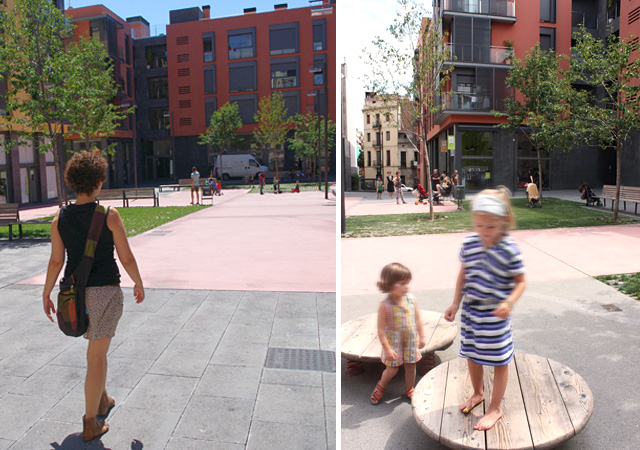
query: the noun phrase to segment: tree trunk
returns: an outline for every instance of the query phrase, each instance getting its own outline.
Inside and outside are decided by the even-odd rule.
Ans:
[[[539,198],[540,206],[542,203],[542,188],[543,184],[542,179],[543,181],[542,172],[541,155],[539,146],[536,145],[537,158],[539,179]]]
[[[618,218],[619,204],[620,191],[621,183],[621,162],[622,144],[619,137],[617,141],[616,156],[616,186],[614,206],[613,217],[613,221],[616,222]]]
[[[61,177],[59,163],[59,158],[57,144],[57,139],[56,142],[53,146],[51,150],[53,152],[55,173],[56,186],[58,197],[58,205],[60,209],[62,206],[62,194]]]
[[[431,178],[431,172],[429,156],[429,151],[427,147],[426,132],[426,120],[423,112],[421,119],[421,140],[424,147],[424,151],[423,156],[425,159],[425,168],[427,180],[426,182],[428,191],[429,215],[429,220],[434,220],[433,197],[433,192]]]

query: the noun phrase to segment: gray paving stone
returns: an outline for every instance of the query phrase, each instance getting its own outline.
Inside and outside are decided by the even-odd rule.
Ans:
[[[260,306],[271,305],[275,306],[278,298],[279,292],[255,291],[244,291],[242,299],[243,303],[259,308]]]
[[[194,390],[197,380],[193,378],[146,374],[141,380],[124,402],[124,406],[132,408],[138,408],[147,410],[168,411],[182,412],[190,398]]]
[[[337,391],[336,380],[336,374],[323,372],[322,375],[323,388],[324,400],[325,407],[335,409],[337,403],[336,400]]]
[[[138,313],[142,312],[153,313],[157,312],[161,307],[171,300],[179,291],[175,290],[145,289],[145,300],[138,305],[133,298],[133,288],[122,288],[125,300],[124,303],[124,311],[125,315],[130,312],[134,312]]]
[[[18,352],[10,355],[0,361],[0,375],[5,375],[27,377],[32,375],[52,359],[54,355],[37,352]]]
[[[317,318],[318,320],[319,328],[326,328],[335,330],[337,326],[336,321],[336,317],[335,313],[331,314],[332,313],[319,313]]]
[[[227,442],[222,442],[206,440],[199,440],[193,439],[172,437],[169,442],[165,450],[244,450],[245,446],[241,444],[234,444]]]
[[[185,324],[188,317],[178,321],[175,317],[167,316],[153,315],[146,320],[135,332],[142,335],[156,336],[171,335],[178,333]]]
[[[11,450],[57,449],[86,449],[89,444],[83,441],[81,436],[82,424],[77,424],[63,423],[41,420],[28,430],[26,434],[11,447]]]
[[[108,359],[107,387],[123,387],[131,389],[135,387],[141,378],[146,374],[153,363],[153,361],[145,360],[138,358],[117,358],[113,357]]]
[[[73,390],[57,403],[43,416],[43,420],[54,422],[69,423],[75,424],[81,428],[82,424],[82,416],[85,411],[84,382],[84,377]],[[107,385],[107,390],[110,396],[114,397],[116,401],[115,407],[110,411],[109,418],[113,416],[131,391],[129,388],[116,387]]]
[[[336,420],[337,410],[335,406],[325,408],[325,427],[327,443],[327,450],[335,450],[337,443]]]
[[[281,317],[276,317],[273,322],[273,326],[272,333],[276,335],[285,335],[289,334],[304,335],[317,335],[318,331],[318,323],[316,318],[299,319],[294,317],[283,318]]]
[[[250,367],[219,365],[209,364],[195,392],[195,395],[237,398],[241,398],[251,400],[255,400],[261,376],[262,367]]]
[[[198,333],[191,333],[183,331],[176,336],[154,363],[150,370],[150,373],[165,375],[170,375],[190,377],[200,377],[204,372],[214,350],[216,342],[209,340]]]
[[[242,444],[246,442],[249,431],[254,402],[250,400],[200,396],[193,396],[182,417],[174,433],[174,437],[185,437]]]
[[[254,366],[263,367],[266,359],[267,349],[267,345],[261,344],[256,344],[246,345],[239,349],[237,343],[223,338],[218,347],[215,351],[211,360],[212,364],[222,365],[245,366]]]
[[[28,379],[25,377],[20,377],[4,375],[0,375],[0,398],[2,397],[15,387],[23,382]]]
[[[269,342],[269,347],[276,348],[293,348],[312,349],[316,350],[319,349],[320,343],[317,335],[298,334],[294,333],[280,334],[273,333]]]
[[[263,371],[261,383],[287,385],[310,386],[322,386],[322,372],[314,371],[291,370],[266,368]]]
[[[11,411],[11,414],[0,414],[0,439],[17,440],[48,410],[53,406],[56,400],[37,397],[9,394],[7,394],[0,399],[0,411]]]
[[[122,343],[110,351],[109,356],[121,358],[136,358],[140,357],[146,360],[156,360],[165,349],[171,340],[173,336],[168,335],[162,336],[151,336],[138,334],[134,333],[126,338]]]
[[[337,297],[335,293],[316,293],[317,306],[318,314],[327,314],[335,316],[337,307]]]
[[[261,326],[269,326],[272,324],[274,312],[273,310],[254,310],[248,309],[246,310],[240,310],[236,311],[230,323],[233,324],[243,324],[250,327]]]
[[[290,385],[286,386],[273,384],[262,384],[259,390],[254,413],[254,420],[283,423],[317,426],[324,422],[324,401],[321,387],[311,386],[300,386]]]
[[[75,343],[52,359],[51,364],[58,365],[82,368],[86,368],[86,360],[87,344],[84,338],[82,338],[75,341]]]
[[[231,340],[238,343],[249,343],[268,344],[271,334],[272,323],[267,323],[261,326],[252,326],[245,323],[237,323],[230,324],[225,331],[223,338],[226,340]]]
[[[60,366],[50,364],[45,366],[33,375],[20,384],[14,387],[11,391],[12,394],[22,395],[36,397],[50,398],[55,400],[59,400],[66,396],[85,376],[85,370],[74,367]]]
[[[252,423],[246,450],[326,450],[326,444],[325,431],[323,426],[316,426],[276,423],[272,422],[265,422],[254,420]]]
[[[322,350],[332,351],[336,352],[336,330],[334,329],[320,328],[319,332],[320,348]]]
[[[15,441],[11,440],[1,439],[0,437],[0,450],[5,450],[9,449],[10,446],[14,444]]]
[[[175,412],[143,410],[122,405],[109,420],[110,430],[101,439],[104,449],[121,449],[125,450],[132,449],[164,449],[171,436],[171,432],[175,427],[180,418],[180,414]],[[103,449],[94,443],[89,449]]]

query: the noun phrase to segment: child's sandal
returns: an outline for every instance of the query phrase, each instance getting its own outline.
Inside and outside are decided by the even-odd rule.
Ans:
[[[374,390],[371,395],[370,400],[372,404],[377,405],[381,400],[386,390],[386,388],[381,387],[379,383],[378,382]]]
[[[405,391],[405,395],[410,399],[412,399],[414,393],[414,389],[413,387]]]

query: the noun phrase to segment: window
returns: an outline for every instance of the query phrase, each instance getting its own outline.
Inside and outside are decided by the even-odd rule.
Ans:
[[[314,62],[313,64],[315,68],[319,68],[323,70],[326,66],[326,57],[325,53],[320,55],[314,55]],[[314,86],[320,86],[324,85],[324,75],[323,71],[318,73],[314,73]]]
[[[555,28],[540,27],[540,48],[543,50],[555,50]]]
[[[366,123],[369,124],[370,124],[370,116],[368,113],[366,116]]]
[[[292,117],[299,113],[300,113],[300,91],[283,91],[282,94],[285,106],[287,110],[287,117]]]
[[[216,68],[215,64],[210,66],[205,66],[204,71],[204,94],[217,94],[216,85]]]
[[[255,48],[255,28],[247,28],[249,29],[232,30],[228,32],[228,43],[229,59],[238,59],[255,57],[256,53]]]
[[[167,52],[165,47],[147,47],[145,51],[145,57],[148,70],[149,69],[167,67]]]
[[[325,18],[320,20],[314,20],[312,25],[313,31],[313,51],[319,51],[326,50],[326,22]]]
[[[212,97],[208,98],[205,98],[205,126],[208,127],[209,125],[210,119],[212,115],[216,110],[217,112],[217,97]]]
[[[257,89],[256,66],[256,61],[247,61],[249,62],[233,63],[229,63],[229,88],[230,92],[240,92],[256,90]]]
[[[163,109],[149,109],[149,130],[170,130],[170,115],[168,109],[161,108]]]
[[[367,153],[367,166],[371,167],[369,166],[373,165],[371,163],[371,153],[369,150]]]
[[[270,25],[269,30],[270,54],[273,55],[278,55],[294,53],[298,53],[298,22],[294,23],[275,25]]]
[[[472,17],[455,17],[454,22],[453,41],[454,47],[454,55],[459,61],[472,62],[490,62],[491,58],[491,52],[490,48],[491,42],[491,19]]]
[[[401,158],[401,167],[407,167],[407,165],[406,152],[402,151],[400,154]]]
[[[215,44],[214,33],[204,33],[203,36],[203,62],[211,62],[215,61]]]
[[[148,78],[148,100],[159,99],[163,99],[168,98],[168,81],[167,77],[162,77],[158,78]]]
[[[556,23],[556,0],[540,0],[540,21],[545,22]]]
[[[371,142],[371,134],[369,133],[367,133],[367,142]]]
[[[127,64],[131,64],[131,39],[129,35],[125,35],[125,48],[126,62]]]
[[[271,89],[297,87],[298,85],[298,58],[280,58],[280,59],[271,59]]]
[[[386,152],[386,164],[387,166],[391,166],[391,160],[390,153],[391,153],[388,149]]]
[[[386,140],[389,141],[390,141],[390,131],[386,131]]]
[[[255,123],[254,117],[257,111],[258,102],[256,93],[251,95],[244,95],[230,96],[230,101],[238,104],[239,114],[243,124],[248,124]]]

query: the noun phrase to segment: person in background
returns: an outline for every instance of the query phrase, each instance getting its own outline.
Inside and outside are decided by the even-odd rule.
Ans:
[[[191,176],[192,181],[191,190],[191,200],[190,204],[193,205],[194,203],[194,191],[196,195],[196,204],[199,204],[199,185],[200,175],[198,171],[197,170],[196,166],[193,166]]]

